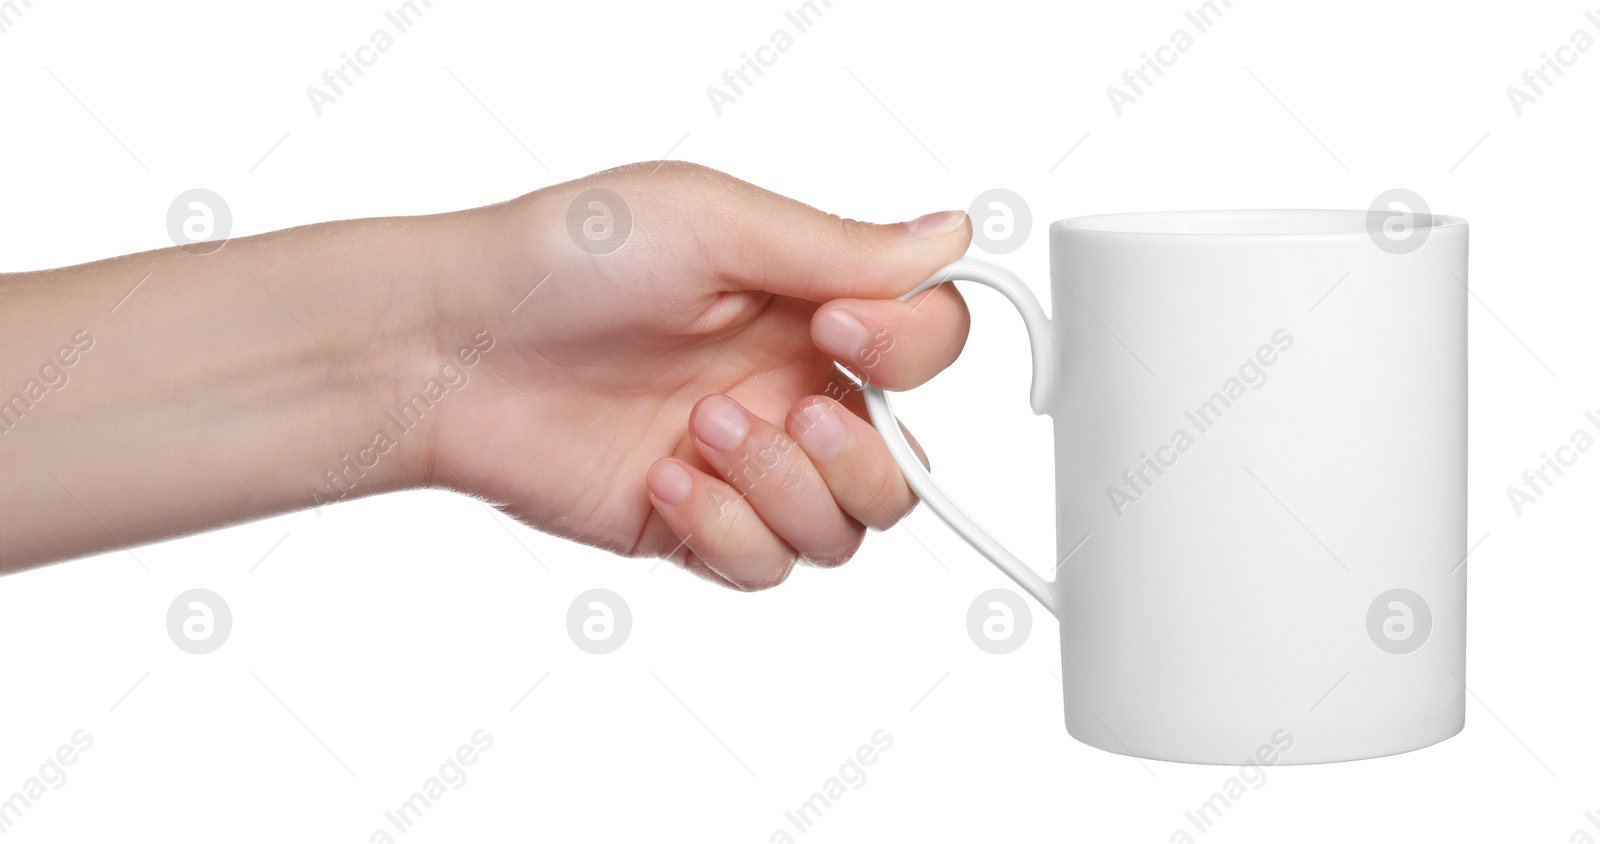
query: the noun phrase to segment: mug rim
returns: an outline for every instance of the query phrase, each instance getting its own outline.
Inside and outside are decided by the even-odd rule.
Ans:
[[[1366,237],[1375,231],[1381,231],[1386,222],[1399,214],[1382,210],[1324,209],[1217,209],[1114,213],[1089,215],[1057,220],[1051,224],[1051,232],[1144,237],[1246,238]],[[1414,215],[1408,229],[1436,229],[1466,227],[1467,221],[1459,216],[1422,212]]]

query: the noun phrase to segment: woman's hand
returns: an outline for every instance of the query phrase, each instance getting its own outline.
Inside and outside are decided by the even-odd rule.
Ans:
[[[866,527],[887,527],[911,509],[914,500],[835,360],[885,388],[909,388],[949,365],[964,343],[968,314],[954,289],[943,285],[906,304],[893,299],[965,251],[970,234],[965,215],[953,211],[885,227],[842,220],[705,168],[661,162],[620,168],[489,207],[432,216],[334,222],[243,238],[198,249],[165,249],[61,269],[0,275],[0,573],[368,494],[440,484],[487,498],[534,527],[627,554],[668,556],[712,580],[749,590],[781,583],[797,559],[835,566],[852,556]]]
[[[455,277],[440,295],[442,352],[493,341],[469,387],[439,403],[423,482],[485,497],[531,526],[629,555],[666,556],[714,582],[756,590],[782,583],[796,561],[840,565],[858,549],[866,527],[888,528],[916,504],[882,440],[865,418],[858,387],[836,371],[835,360],[877,385],[900,390],[923,382],[955,360],[965,340],[969,316],[954,286],[944,284],[906,304],[894,298],[964,253],[971,233],[961,211],[930,214],[906,224],[874,225],[841,219],[704,167],[668,162],[628,166],[545,189],[495,208],[482,276]]]

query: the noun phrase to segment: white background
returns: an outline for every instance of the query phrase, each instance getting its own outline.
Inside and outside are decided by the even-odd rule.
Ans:
[[[1600,500],[1600,456],[1586,456],[1518,518],[1505,493],[1599,408],[1593,201],[1600,47],[1585,54],[1518,118],[1505,91],[1580,28],[1600,36],[1581,3],[1238,3],[1119,118],[1104,92],[1181,26],[1190,3],[837,3],[719,118],[705,90],[781,27],[793,3],[501,3],[441,0],[319,119],[305,90],[386,22],[387,2],[137,3],[34,0],[1,34],[0,270],[38,269],[167,245],[165,210],[180,191],[203,186],[227,198],[237,236],[334,218],[431,212],[487,203],[625,162],[669,156],[704,163],[843,215],[886,222],[968,203],[987,188],[1012,188],[1030,202],[1036,229],[1022,249],[1000,258],[1047,300],[1045,222],[1086,213],[1213,207],[1365,207],[1380,191],[1403,186],[1472,223],[1470,523],[1471,569],[1467,729],[1426,751],[1358,763],[1275,769],[1202,836],[1184,819],[1235,770],[1134,760],[1078,745],[1062,729],[1057,641],[1042,611],[1020,651],[992,657],[969,641],[964,616],[977,593],[1009,583],[923,510],[837,571],[800,570],[783,588],[753,596],[714,589],[668,565],[619,559],[530,531],[467,499],[428,491],[368,499],[134,550],[65,564],[0,580],[0,798],[17,788],[78,728],[95,744],[7,833],[9,840],[210,839],[362,841],[480,727],[495,743],[404,839],[766,840],[778,829],[806,840],[1167,840],[1178,828],[1209,840],[1570,840],[1598,809],[1594,515]],[[898,404],[949,489],[1026,560],[1052,559],[1049,421],[1026,412],[1027,350],[1014,313],[1000,298],[974,289],[972,341],[954,368]],[[596,586],[619,592],[633,609],[632,638],[607,657],[580,652],[564,629],[568,603]],[[177,594],[201,586],[231,606],[235,629],[220,651],[193,657],[167,639],[164,614]],[[803,836],[784,819],[881,728],[894,746]],[[1422,496],[1441,493],[1411,477],[1391,478]]]

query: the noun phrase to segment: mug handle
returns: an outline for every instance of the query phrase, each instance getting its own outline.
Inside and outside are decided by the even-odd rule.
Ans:
[[[881,435],[913,492],[959,535],[1045,607],[1052,615],[1060,617],[1054,582],[1039,575],[986,533],[932,478],[913,451],[897,421],[885,391],[867,381],[862,388],[870,419]],[[942,269],[900,297],[902,301],[945,282],[959,280],[979,282],[1002,293],[1021,313],[1029,339],[1032,357],[1032,377],[1030,403],[1035,414],[1048,414],[1053,398],[1052,392],[1055,376],[1049,322],[1033,293],[1019,277],[1002,267],[976,258],[962,258]]]

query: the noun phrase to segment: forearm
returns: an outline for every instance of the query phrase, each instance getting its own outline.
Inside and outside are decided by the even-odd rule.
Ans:
[[[0,365],[0,572],[306,507],[324,501],[397,489],[426,479],[431,433],[425,413],[408,428],[389,423],[386,415],[429,380],[463,337],[438,341],[443,279],[478,271],[474,211],[453,215],[331,223],[235,240],[208,256],[168,249],[58,270],[0,276],[0,334],[6,351]]]

